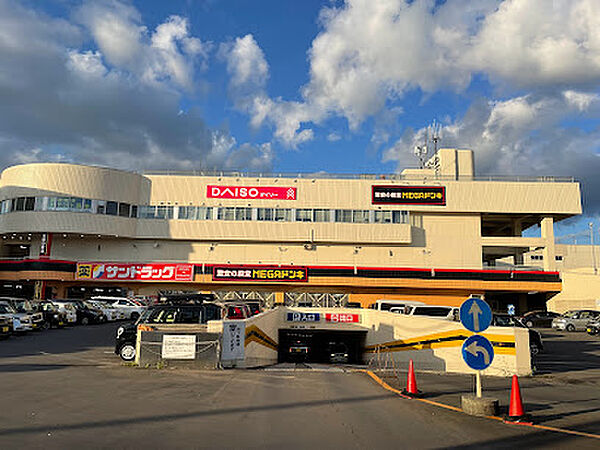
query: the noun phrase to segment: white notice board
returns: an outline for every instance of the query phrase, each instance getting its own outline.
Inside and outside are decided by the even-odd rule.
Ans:
[[[245,322],[234,320],[229,321],[225,320],[223,322],[223,342],[221,360],[229,360],[244,359],[245,333]]]
[[[196,335],[163,335],[162,348],[162,359],[195,359],[196,351]]]

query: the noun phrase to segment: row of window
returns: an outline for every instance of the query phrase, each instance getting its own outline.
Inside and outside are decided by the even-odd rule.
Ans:
[[[409,211],[373,210],[290,208],[215,207],[185,206],[140,206],[117,202],[87,199],[75,197],[21,197],[12,199],[4,200],[0,203],[0,215],[16,211],[62,211],[79,212],[145,219],[213,220],[240,221],[308,222],[376,223],[390,223],[403,224],[408,223]]]
[[[543,255],[532,255],[530,256],[531,260],[544,260]],[[556,261],[561,261],[563,260],[563,256],[559,255],[556,255],[555,258]]]

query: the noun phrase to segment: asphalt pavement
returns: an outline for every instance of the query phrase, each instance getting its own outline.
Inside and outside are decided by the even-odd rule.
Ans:
[[[364,374],[345,370],[249,370],[207,371],[135,368],[123,364],[111,351],[116,324],[108,324],[36,333],[0,342],[0,448],[141,448],[398,448],[505,448],[519,446],[538,446],[598,448],[598,441],[575,436],[504,424],[401,398],[383,389]]]

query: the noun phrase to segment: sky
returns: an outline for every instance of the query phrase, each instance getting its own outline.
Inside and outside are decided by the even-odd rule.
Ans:
[[[226,0],[46,0],[0,0],[0,169],[18,163],[60,161],[99,165],[138,171],[156,169],[208,169],[271,172],[390,173],[419,165],[412,149],[424,143],[427,127],[437,122],[442,146],[474,150],[477,175],[541,175],[572,176],[582,183],[584,216],[557,225],[557,235],[584,233],[589,221],[600,224],[600,0],[340,0],[336,1]]]

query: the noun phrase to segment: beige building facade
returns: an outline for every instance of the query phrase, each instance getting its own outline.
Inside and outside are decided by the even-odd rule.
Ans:
[[[572,180],[547,177],[526,179],[480,178],[474,174],[473,155],[469,150],[442,149],[421,169],[411,169],[395,175],[254,174],[242,173],[138,173],[74,164],[25,164],[4,169],[0,179],[0,276],[6,289],[39,296],[89,296],[95,293],[125,293],[150,296],[165,291],[209,290],[228,298],[257,297],[269,304],[311,302],[320,306],[342,306],[349,301],[368,305],[378,299],[411,299],[427,303],[457,305],[472,293],[483,294],[500,311],[510,302],[522,310],[540,306],[561,290],[561,280],[557,270],[553,223],[581,213],[580,186]],[[539,270],[523,270],[524,255],[536,248],[544,257]],[[536,225],[542,230],[539,237],[523,237],[523,230]],[[495,265],[501,259],[512,258],[513,267]]]

